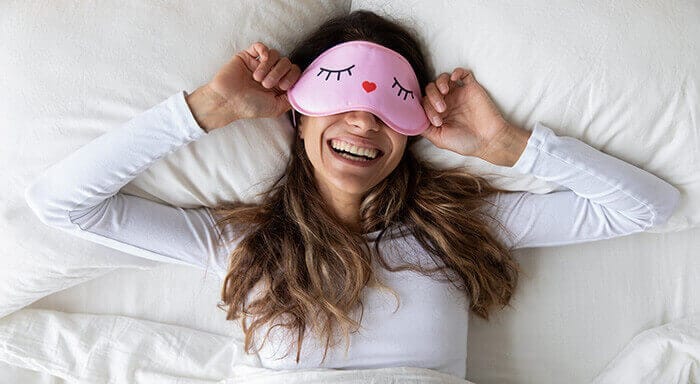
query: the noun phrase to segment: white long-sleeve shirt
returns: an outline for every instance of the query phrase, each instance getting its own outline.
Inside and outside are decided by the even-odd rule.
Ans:
[[[25,196],[29,205],[43,223],[82,238],[134,255],[154,260],[213,268],[223,279],[229,254],[235,246],[216,246],[216,230],[209,208],[184,209],[121,193],[120,189],[160,158],[207,134],[196,122],[185,100],[186,92],[180,91],[119,127],[97,138],[44,171],[26,191]],[[543,124],[535,123],[524,151],[512,169],[566,186],[567,190],[543,194],[524,192],[500,193],[491,197],[497,208],[489,208],[515,237],[500,236],[507,246],[515,248],[553,246],[599,240],[640,232],[667,220],[678,204],[680,193],[676,188],[650,173],[600,151],[573,137],[559,136]],[[396,313],[394,297],[385,292],[366,289],[363,301],[365,307],[361,331],[352,335],[347,356],[343,356],[344,344],[330,350],[323,365],[319,365],[324,348],[305,339],[299,365],[295,363],[296,349],[292,348],[287,357],[280,359],[289,346],[271,332],[271,339],[259,353],[263,366],[274,369],[289,369],[315,367],[352,369],[403,366],[426,367],[464,378],[466,374],[468,299],[450,285],[410,271],[392,273],[377,267],[377,276],[399,294],[401,302]],[[413,238],[388,235],[379,245],[388,259],[431,262],[425,251]],[[365,235],[373,243],[378,232]]]

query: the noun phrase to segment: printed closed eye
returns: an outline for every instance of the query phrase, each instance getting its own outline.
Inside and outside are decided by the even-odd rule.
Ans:
[[[329,69],[321,67],[317,77],[324,73],[322,72],[327,72],[326,81],[330,78],[331,74],[336,73],[337,75],[336,81],[340,81],[342,73],[347,71],[348,76],[352,76],[351,69],[355,67],[355,65],[352,65],[346,68],[338,70]],[[403,101],[410,95],[413,100],[414,98],[413,91],[410,90],[402,86],[397,79],[393,76],[394,82],[391,88],[398,86],[397,96],[401,97],[401,93],[404,92]]]
[[[394,78],[394,84],[392,85],[392,89],[393,88],[398,85],[399,89],[397,96],[401,97],[400,96],[402,91],[405,92],[403,99],[404,100],[406,100],[406,98],[410,93],[411,98],[414,99],[413,93],[414,92],[407,89],[402,86],[401,85],[395,77]]]
[[[351,75],[352,77],[351,69],[356,65],[352,65],[344,69],[338,70],[334,70],[328,69],[321,67],[319,73],[316,75],[319,76],[325,71],[329,74],[327,75],[325,80],[329,80],[328,79],[332,73],[337,73],[337,81],[340,81],[341,73],[347,71],[350,77]]]

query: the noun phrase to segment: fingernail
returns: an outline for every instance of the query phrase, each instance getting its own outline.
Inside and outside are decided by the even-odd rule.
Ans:
[[[439,101],[437,104],[438,111],[440,112],[444,112],[446,108],[446,106],[444,102],[443,101]]]
[[[436,116],[432,118],[433,125],[438,126],[442,124],[442,122],[441,118]]]
[[[280,88],[285,89],[287,89],[289,86],[289,82],[286,80],[284,80],[279,83]]]
[[[441,84],[440,89],[443,94],[446,93],[447,93],[448,89],[449,88],[445,85],[442,85]]]

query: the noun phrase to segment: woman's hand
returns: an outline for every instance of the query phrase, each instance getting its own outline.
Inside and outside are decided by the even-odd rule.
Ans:
[[[497,142],[500,136],[509,132],[510,127],[484,89],[476,80],[471,72],[459,67],[450,74],[446,73],[439,75],[436,81],[428,84],[423,101],[423,106],[431,124],[428,129],[421,134],[439,148],[447,149],[466,156],[473,156],[485,158],[492,144]]]
[[[269,48],[261,42],[256,42],[246,49],[237,53],[231,60],[221,68],[206,86],[215,93],[237,119],[250,119],[255,118],[278,117],[291,108],[286,95],[286,90],[297,81],[301,74],[301,70],[286,57],[281,57],[277,50]]]

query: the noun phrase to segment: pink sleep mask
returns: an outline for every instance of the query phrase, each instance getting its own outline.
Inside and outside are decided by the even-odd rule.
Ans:
[[[304,115],[315,116],[325,116],[355,110],[362,110],[375,114],[388,126],[399,133],[411,136],[420,134],[427,129],[430,124],[421,103],[421,98],[418,80],[409,62],[397,52],[378,44],[367,41],[356,40],[335,45],[324,52],[311,63],[287,92],[288,99],[293,108]],[[297,120],[293,114],[295,127]]]

